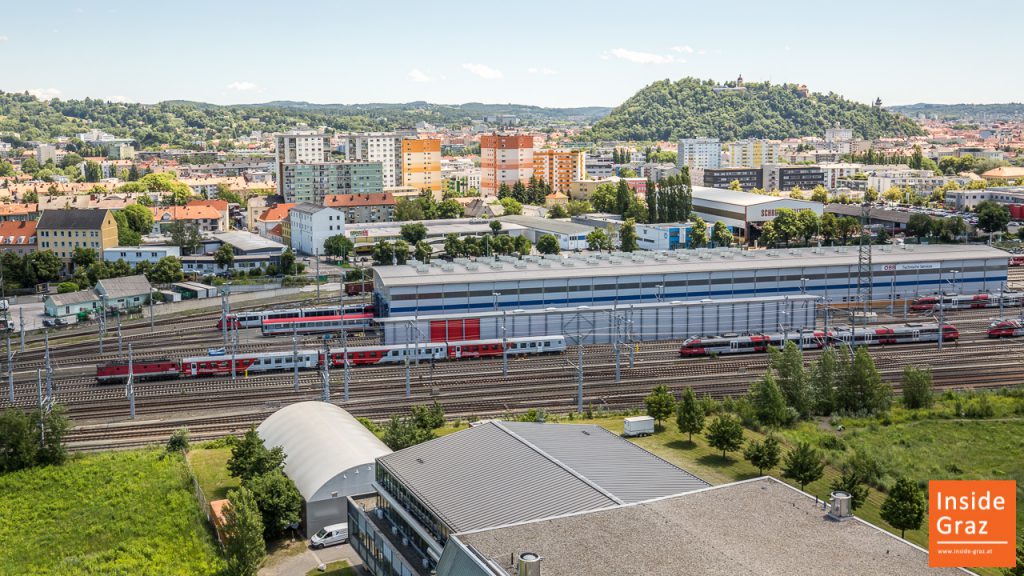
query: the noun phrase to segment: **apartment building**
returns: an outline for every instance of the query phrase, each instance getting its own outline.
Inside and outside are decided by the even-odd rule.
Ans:
[[[742,190],[748,191],[754,188],[763,188],[763,171],[759,168],[738,168],[696,168],[691,170],[691,181],[693,185],[702,185],[707,187],[728,189],[733,181],[738,181]]]
[[[810,190],[819,185],[825,186],[825,173],[819,166],[807,165],[789,166],[775,164],[763,166],[763,189],[768,190],[788,191],[797,186],[803,190]]]
[[[323,132],[312,130],[295,130],[290,132],[274,134],[276,148],[275,157],[275,163],[277,178],[277,193],[285,196],[283,175],[287,164],[318,163],[326,162],[329,158],[330,148],[329,139]]]
[[[342,135],[341,140],[345,150],[346,159],[350,161],[371,162],[380,163],[383,183],[383,187],[393,187],[401,184],[402,172],[402,157],[403,137],[413,135],[409,133],[389,132],[377,132],[375,133],[357,133]],[[438,149],[438,163],[440,154]]]
[[[35,251],[37,246],[36,230],[37,226],[37,222],[33,220],[13,220],[9,221],[0,222],[0,253],[4,253],[11,252],[20,256],[23,256]]]
[[[43,211],[36,227],[37,244],[40,250],[50,250],[64,262],[66,270],[69,267],[74,248],[91,248],[101,255],[106,249],[118,246],[117,225],[111,210],[103,209],[59,209]]]
[[[344,223],[345,215],[338,209],[307,203],[301,203],[290,210],[289,215],[291,246],[296,253],[307,255],[324,254],[324,241],[332,236],[344,233]]]
[[[279,182],[279,186],[286,201],[292,203],[308,202],[322,205],[325,196],[339,194],[368,194],[381,193],[383,189],[383,177],[382,164],[378,162],[345,161],[341,162],[296,163],[283,164]]]
[[[721,164],[722,145],[718,138],[687,138],[679,140],[677,154],[677,167],[700,168],[719,168]]]
[[[533,172],[535,176],[543,180],[551,186],[553,192],[568,195],[573,182],[582,178],[585,154],[582,150],[561,150],[547,149],[547,150],[534,150]]]
[[[496,196],[501,185],[505,184],[511,186],[516,182],[528,182],[534,172],[534,160],[533,137],[528,135],[517,135],[492,134],[481,136],[481,196]]]
[[[151,208],[154,218],[152,233],[159,234],[166,232],[169,226],[176,222],[186,222],[195,226],[200,233],[226,232],[225,224],[226,220],[216,208],[205,205],[188,205],[183,206],[155,207]]]
[[[394,220],[394,212],[396,201],[392,193],[388,192],[369,194],[341,194],[324,197],[324,206],[334,208],[344,212],[346,223],[390,222]]]
[[[441,139],[422,139],[404,138],[401,142],[401,166],[400,185],[421,190],[441,191],[443,187],[443,180],[441,174]]]
[[[726,144],[731,167],[758,168],[766,164],[775,164],[779,162],[779,142],[756,139],[746,139]]]

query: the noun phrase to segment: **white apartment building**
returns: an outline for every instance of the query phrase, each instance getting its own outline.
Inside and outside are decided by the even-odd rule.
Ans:
[[[145,262],[156,263],[161,259],[170,256],[181,257],[180,247],[171,245],[144,245],[142,246],[125,246],[109,248],[103,250],[102,255],[103,260],[109,262],[115,262],[118,260],[123,260],[134,268],[140,262],[147,261]]]
[[[835,127],[826,129],[825,134],[825,143],[841,142],[853,140],[853,130],[850,128],[842,128],[837,124]]]
[[[839,179],[847,178],[863,171],[865,165],[857,163],[838,163],[824,162],[817,165],[825,175],[825,181],[824,186],[829,189],[833,189],[837,188]]]
[[[277,191],[278,195],[284,195],[283,182],[283,165],[289,163],[311,163],[324,162],[329,159],[330,151],[329,139],[324,133],[314,130],[295,130],[274,135],[276,160],[275,164],[277,177]]]
[[[410,134],[387,132],[380,132],[376,133],[361,133],[347,134],[342,136],[347,160],[356,160],[366,162],[378,162],[382,164],[383,187],[387,188],[402,185],[401,179],[402,139]]]
[[[689,138],[679,140],[677,155],[677,167],[700,168],[721,168],[721,158],[722,146],[720,141],[716,138]]]
[[[344,233],[345,225],[345,214],[340,210],[309,203],[301,203],[291,209],[289,213],[291,240],[292,249],[297,253],[305,255],[315,255],[324,253],[324,241],[329,237]]]
[[[746,139],[726,144],[731,167],[759,168],[766,164],[778,164],[780,142],[756,139]]]
[[[49,160],[53,160],[56,164],[57,160],[57,149],[55,145],[49,144],[39,144],[36,148],[36,159],[39,165],[45,164]]]

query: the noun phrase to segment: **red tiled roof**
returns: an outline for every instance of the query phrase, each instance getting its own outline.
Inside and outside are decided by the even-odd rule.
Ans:
[[[16,204],[0,204],[0,216],[26,215],[37,212],[37,203],[20,204],[14,203]]]
[[[208,206],[173,206],[167,207],[152,208],[154,215],[154,219],[159,222],[163,220],[167,217],[172,220],[220,219],[221,215],[216,209]]]
[[[228,201],[215,199],[213,200],[195,200],[189,201],[186,205],[186,207],[205,206],[213,208],[222,213],[227,213],[229,205]]]
[[[329,195],[324,198],[324,205],[330,207],[350,207],[365,206],[388,205],[394,205],[396,202],[391,192],[384,192],[382,193],[354,194],[347,194]]]
[[[14,245],[27,246],[35,243],[37,221],[14,221],[0,223],[0,246],[7,246]]]
[[[295,207],[296,203],[280,203],[264,211],[262,215],[257,218],[258,221],[269,222],[279,222],[287,218],[291,208]]]
[[[268,230],[268,234],[279,237],[283,234],[283,224],[278,223],[274,226]]]

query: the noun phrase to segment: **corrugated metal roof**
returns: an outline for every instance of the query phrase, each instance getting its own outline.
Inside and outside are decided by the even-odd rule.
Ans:
[[[594,230],[593,227],[577,223],[538,217],[515,215],[503,216],[498,219],[504,223],[513,223],[524,227],[547,232],[554,232],[567,235],[573,235],[586,234]]]
[[[283,252],[287,247],[283,244],[269,239],[246,231],[231,231],[214,234],[218,240],[242,251],[250,251],[272,249],[277,249]]]
[[[622,256],[602,254],[563,255],[561,260],[547,260],[519,261],[517,266],[504,262],[501,268],[492,268],[481,258],[476,270],[468,269],[463,264],[453,263],[451,272],[443,271],[440,263],[427,267],[422,273],[410,265],[374,267],[374,274],[384,287],[507,281],[584,278],[639,275],[655,275],[814,267],[843,265],[856,266],[858,257],[857,246],[846,247],[810,248],[741,251],[735,249],[681,250],[665,252],[640,252]],[[894,263],[949,260],[1010,258],[1007,252],[984,245],[944,245],[916,245],[875,247],[872,257],[875,265]],[[574,265],[565,265],[568,260]]]
[[[624,502],[629,503],[706,488],[709,484],[695,476],[599,426],[593,425],[574,425],[560,426],[513,422],[509,422],[502,425],[585,477],[592,482]]]
[[[694,201],[702,200],[720,202],[744,207],[765,204],[782,201],[805,204],[807,208],[822,207],[821,203],[810,201],[771,196],[711,187],[692,186],[692,197]]]
[[[279,410],[264,420],[256,430],[267,446],[282,446],[287,456],[285,462],[285,473],[292,479],[303,498],[310,501],[321,487],[337,475],[359,466],[372,464],[376,458],[390,454],[391,450],[345,410],[332,404],[316,401],[294,403]]]
[[[93,289],[51,295],[48,297],[53,304],[58,307],[86,303],[95,302],[99,301],[99,297]]]
[[[384,467],[440,519],[454,531],[472,530],[548,516],[601,508],[617,504],[614,500],[492,423],[488,423],[411,447],[378,459],[379,465]]]
[[[149,282],[144,275],[133,275],[124,277],[104,279],[99,281],[96,289],[108,299],[112,299],[134,296],[146,295],[150,294],[152,288]]]
[[[473,530],[551,516],[595,509],[708,487],[705,482],[638,447],[596,426],[557,424],[491,422],[379,458],[379,463],[455,531]]]

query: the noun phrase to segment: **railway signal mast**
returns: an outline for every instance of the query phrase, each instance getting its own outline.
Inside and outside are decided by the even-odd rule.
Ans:
[[[325,402],[330,403],[330,363],[328,360],[330,351],[329,348],[330,335],[324,335],[323,342],[323,346],[324,362],[322,362],[321,376],[322,378],[322,401]]]
[[[862,301],[863,326],[867,327],[869,307],[873,297],[872,248],[870,234],[868,230],[870,205],[867,201],[861,205],[861,233],[859,238],[858,259],[858,275],[857,279],[858,297]]]
[[[129,401],[130,413],[130,417],[133,421],[136,417],[135,404],[135,393],[133,383],[134,376],[133,371],[133,353],[132,344],[129,342],[128,349],[128,374],[125,391]]]

